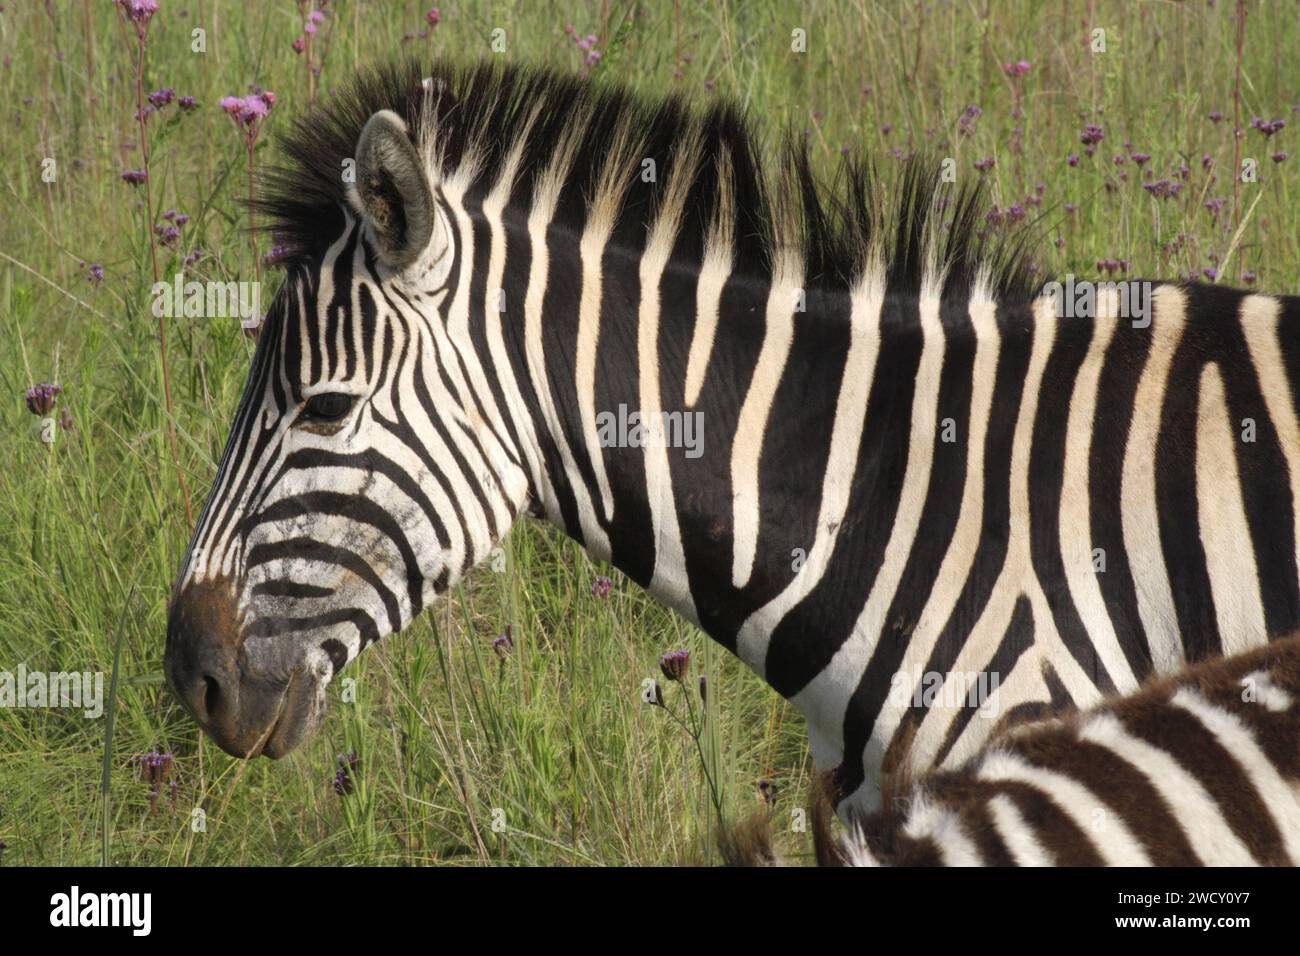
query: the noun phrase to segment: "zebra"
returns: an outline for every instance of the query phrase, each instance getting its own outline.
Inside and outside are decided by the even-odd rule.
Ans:
[[[1300,865],[1300,638],[1299,634],[1236,656],[1203,661],[1175,675],[1154,679],[1136,694],[1113,698],[1086,712],[1032,721],[999,733],[962,769],[924,773],[885,809],[853,822],[838,844],[830,837],[826,809],[813,813],[818,860],[825,865],[880,866],[1195,866]],[[750,836],[742,845],[767,848],[740,858],[738,862],[774,862],[768,841]]]
[[[373,70],[288,132],[256,207],[277,244],[286,276],[267,314],[217,474],[181,565],[168,612],[165,672],[179,700],[220,747],[237,756],[284,756],[320,726],[330,679],[369,644],[404,627],[490,553],[521,514],[549,521],[733,652],[805,716],[814,762],[833,771],[841,813],[878,808],[880,780],[907,754],[918,768],[960,766],[990,735],[993,714],[1023,717],[1093,704],[1199,659],[1242,652],[1300,627],[1299,437],[1294,390],[1300,378],[1300,301],[1196,283],[1135,283],[1099,291],[1085,316],[1040,293],[1020,234],[986,229],[979,188],[945,183],[934,163],[908,159],[887,198],[867,162],[848,156],[828,185],[798,136],[769,149],[736,106],[643,96],[536,67],[436,64],[427,80],[415,64]],[[702,454],[668,446],[662,413],[700,414]],[[647,428],[607,443],[599,425],[619,405],[638,411]],[[946,692],[972,673],[981,678],[969,699]]]

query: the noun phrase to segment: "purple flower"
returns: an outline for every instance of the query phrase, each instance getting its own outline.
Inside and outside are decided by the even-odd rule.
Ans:
[[[89,266],[87,273],[87,280],[96,285],[102,283],[105,277],[104,270],[100,264],[96,263]]]
[[[1213,218],[1217,218],[1226,202],[1225,198],[1212,198],[1207,200],[1202,204],[1210,213]]]
[[[1246,271],[1241,272],[1241,281],[1249,285],[1253,285],[1255,282],[1257,277],[1254,272]]]
[[[668,680],[682,682],[688,673],[690,656],[687,649],[679,650],[662,654],[659,661],[661,672]]]
[[[1202,269],[1202,272],[1206,279],[1212,282],[1216,280],[1218,274],[1216,269],[1209,267]]]
[[[332,781],[334,791],[341,797],[346,797],[354,791],[354,785],[351,772],[356,769],[358,761],[357,754],[353,751],[345,755],[340,753],[336,755],[340,768],[336,773]]]
[[[57,397],[62,391],[61,386],[53,384],[39,384],[26,390],[25,398],[27,407],[32,414],[40,416],[47,416],[52,412],[57,402]]]
[[[301,54],[305,49],[305,40],[302,36],[298,36],[291,44],[292,48],[296,53]]]
[[[1135,164],[1140,167],[1146,164],[1152,158],[1150,154],[1142,152],[1132,153],[1131,157]]]
[[[1288,157],[1288,153],[1284,151],[1279,151],[1271,155],[1271,159],[1276,163],[1283,163]]]
[[[439,7],[432,7],[425,15],[425,21],[431,26],[435,27],[441,20],[442,16]],[[567,26],[565,32],[573,33],[573,27]]]
[[[176,93],[175,88],[163,88],[148,94],[147,98],[150,104],[157,109],[160,109],[171,103],[175,99]]]
[[[126,182],[134,186],[138,186],[146,182],[148,175],[146,170],[126,170],[121,174],[121,178]]]
[[[1208,113],[1208,118],[1211,122],[1218,123],[1224,119],[1224,114],[1220,111],[1216,110]]]
[[[514,648],[514,643],[512,639],[512,625],[507,625],[506,630],[492,641],[492,648],[499,658],[503,660],[508,657]]]
[[[143,25],[147,23],[158,10],[159,6],[157,0],[114,0],[115,4],[121,7],[127,18],[134,23]]]
[[[317,25],[313,22],[307,22],[303,28],[303,33],[309,36],[314,35],[317,31]]]
[[[601,599],[605,599],[609,596],[612,586],[612,581],[609,577],[599,576],[592,582],[591,589],[593,595]]]
[[[988,156],[978,159],[974,163],[974,168],[981,173],[985,172],[993,168],[995,164],[995,159],[991,156]]]
[[[1177,195],[1182,187],[1182,183],[1176,183],[1168,179],[1161,179],[1154,182],[1146,182],[1142,184],[1142,188],[1156,198],[1171,198]]]
[[[325,12],[319,9],[316,9],[311,11],[308,17],[309,21],[316,24],[321,23],[325,17]]]
[[[1084,127],[1080,142],[1086,146],[1094,146],[1099,143],[1104,139],[1104,133],[1101,126],[1093,124],[1088,124]]]
[[[1254,117],[1251,122],[1251,127],[1257,130],[1267,138],[1271,137],[1285,127],[1286,123],[1285,120],[1279,119],[1269,121],[1265,121],[1258,117]]]
[[[1072,153],[1067,156],[1067,164],[1071,167],[1077,167],[1080,162],[1080,158],[1078,154]]]
[[[187,95],[179,97],[178,101],[178,106],[182,112],[189,112],[197,108],[198,104],[194,96]]]
[[[1026,74],[1030,71],[1031,67],[1030,62],[1023,60],[1013,63],[1007,63],[1002,65],[1002,70],[1008,77],[1017,78]]]
[[[1077,210],[1077,205],[1068,201],[1067,203],[1064,203],[1063,208],[1066,213],[1071,215]]]

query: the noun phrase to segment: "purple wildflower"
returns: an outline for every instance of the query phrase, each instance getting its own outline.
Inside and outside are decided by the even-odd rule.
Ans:
[[[1067,165],[1071,167],[1076,167],[1080,164],[1080,159],[1079,155],[1075,153],[1072,153],[1067,156]]]
[[[57,402],[57,397],[62,391],[61,386],[50,384],[39,384],[26,390],[25,399],[28,410],[34,415],[43,416],[49,415],[53,410]]]
[[[512,625],[507,625],[505,631],[493,640],[492,645],[492,650],[496,653],[499,658],[503,660],[508,657],[514,648],[514,643],[512,639]]]
[[[334,791],[341,797],[346,797],[354,791],[354,785],[351,772],[356,769],[358,761],[357,754],[353,751],[345,755],[341,753],[336,755],[340,768],[336,773],[332,782]]]
[[[142,25],[146,24],[159,9],[158,0],[114,0],[115,4],[122,8],[123,12],[131,22]]]
[[[1252,119],[1250,126],[1258,131],[1268,139],[1285,127],[1286,123],[1285,120],[1279,119],[1268,121],[1262,120],[1259,116]]]
[[[138,186],[146,182],[148,175],[146,170],[126,170],[121,174],[121,178],[126,182],[134,186]]]
[[[682,682],[685,678],[689,669],[690,654],[688,649],[682,649],[676,651],[664,653],[660,657],[659,663],[661,672],[668,680]]]
[[[593,595],[601,599],[607,599],[612,588],[612,581],[609,577],[599,576],[592,582],[591,591]]]
[[[988,156],[978,159],[974,163],[974,168],[981,173],[985,172],[993,168],[995,164],[995,159],[991,156]]]

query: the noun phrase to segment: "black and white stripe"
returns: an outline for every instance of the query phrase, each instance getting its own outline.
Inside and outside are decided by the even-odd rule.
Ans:
[[[879,774],[908,753],[918,766],[955,765],[979,750],[991,723],[965,702],[915,701],[908,689],[932,675],[997,674],[994,704],[1003,712],[1089,705],[1191,661],[1246,649],[1300,626],[1296,481],[1300,481],[1300,302],[1198,285],[1156,285],[1149,326],[1120,317],[1115,297],[1102,295],[1097,316],[1069,319],[1033,295],[1014,246],[978,240],[979,202],[913,159],[887,201],[863,167],[848,163],[833,201],[816,181],[802,149],[762,161],[742,118],[723,105],[703,114],[543,72],[488,66],[462,71],[439,67],[429,83],[402,69],[367,78],[330,110],[302,122],[262,208],[298,254],[268,323],[218,477],[178,585],[175,620],[200,621],[184,596],[219,581],[249,634],[280,642],[263,669],[284,675],[325,649],[335,671],[375,638],[398,629],[489,551],[521,510],[546,517],[734,651],[806,715],[817,763],[834,768],[847,806],[874,807]],[[705,447],[698,459],[668,448],[601,447],[593,418],[618,408],[702,414]],[[369,122],[382,115],[419,150],[419,184],[371,164],[375,182],[346,186],[338,176]],[[302,419],[313,394],[342,391],[355,403],[337,430]],[[408,262],[387,251],[407,214],[432,226]]]
[[[999,734],[966,767],[923,775],[880,812],[854,822],[831,856],[833,861],[858,866],[1196,866],[1300,865],[1300,636],[1234,657],[1205,662],[1081,714],[1035,722]]]

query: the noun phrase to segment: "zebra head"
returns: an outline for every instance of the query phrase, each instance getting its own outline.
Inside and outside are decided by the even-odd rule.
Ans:
[[[180,572],[169,613],[164,670],[171,686],[204,730],[231,755],[281,757],[311,736],[324,717],[327,686],[334,674],[372,642],[400,629],[493,547],[527,497],[528,482],[508,439],[490,425],[472,389],[483,377],[468,343],[447,316],[459,267],[452,218],[428,163],[397,114],[384,109],[369,116],[355,145],[355,178],[321,219],[315,250],[296,258],[263,326],[247,384],[218,472]]]

